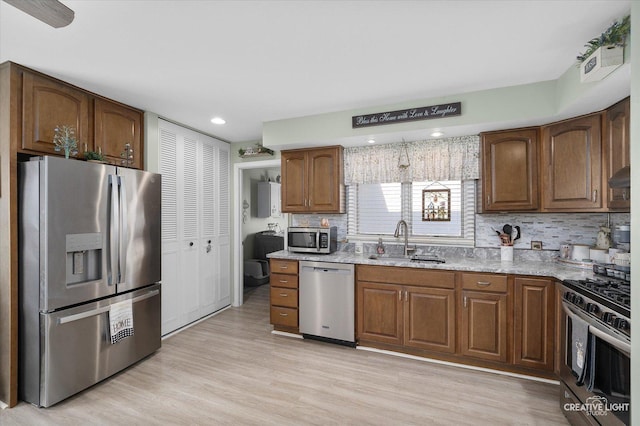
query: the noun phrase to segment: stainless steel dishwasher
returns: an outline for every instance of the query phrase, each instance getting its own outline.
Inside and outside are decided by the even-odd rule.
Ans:
[[[305,338],[313,338],[351,346],[355,346],[354,271],[354,264],[346,264],[322,262],[300,261],[299,266],[299,330]]]

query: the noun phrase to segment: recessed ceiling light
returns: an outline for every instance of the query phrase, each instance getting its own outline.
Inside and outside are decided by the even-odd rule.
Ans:
[[[227,121],[220,117],[215,117],[211,119],[211,122],[214,124],[221,125],[227,123],[225,122]]]
[[[436,131],[430,134],[432,135],[430,136],[435,137],[439,137],[444,135],[444,133],[439,131]]]
[[[370,145],[371,144],[375,143],[375,140],[374,139],[370,139],[367,141]]]

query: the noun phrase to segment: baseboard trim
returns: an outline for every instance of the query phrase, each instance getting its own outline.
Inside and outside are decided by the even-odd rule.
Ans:
[[[384,354],[393,356],[406,358],[420,361],[456,367],[477,371],[492,373],[507,376],[534,381],[557,385],[561,385],[559,381],[516,373],[475,366],[440,360],[428,358],[397,352],[370,347],[364,346],[357,346],[356,349],[366,351]]]
[[[277,330],[273,330],[272,329],[271,334],[278,335],[286,337],[301,339],[303,339],[303,337],[302,335],[293,333],[285,332]]]
[[[161,340],[164,340],[173,336],[206,320],[223,312],[232,307],[233,306],[229,305],[223,308],[197,320],[167,334],[161,337]]]

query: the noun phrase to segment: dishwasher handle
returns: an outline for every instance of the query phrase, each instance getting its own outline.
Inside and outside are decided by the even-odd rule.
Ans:
[[[342,274],[351,274],[351,271],[348,269],[337,268],[327,267],[316,267],[304,266],[300,269],[302,273],[319,273]]]

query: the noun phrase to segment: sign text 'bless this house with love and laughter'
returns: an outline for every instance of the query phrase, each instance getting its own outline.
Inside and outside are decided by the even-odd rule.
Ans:
[[[461,115],[461,102],[451,103],[424,107],[412,108],[401,110],[354,116],[352,118],[352,128],[356,128],[397,123],[405,122],[449,117]]]

